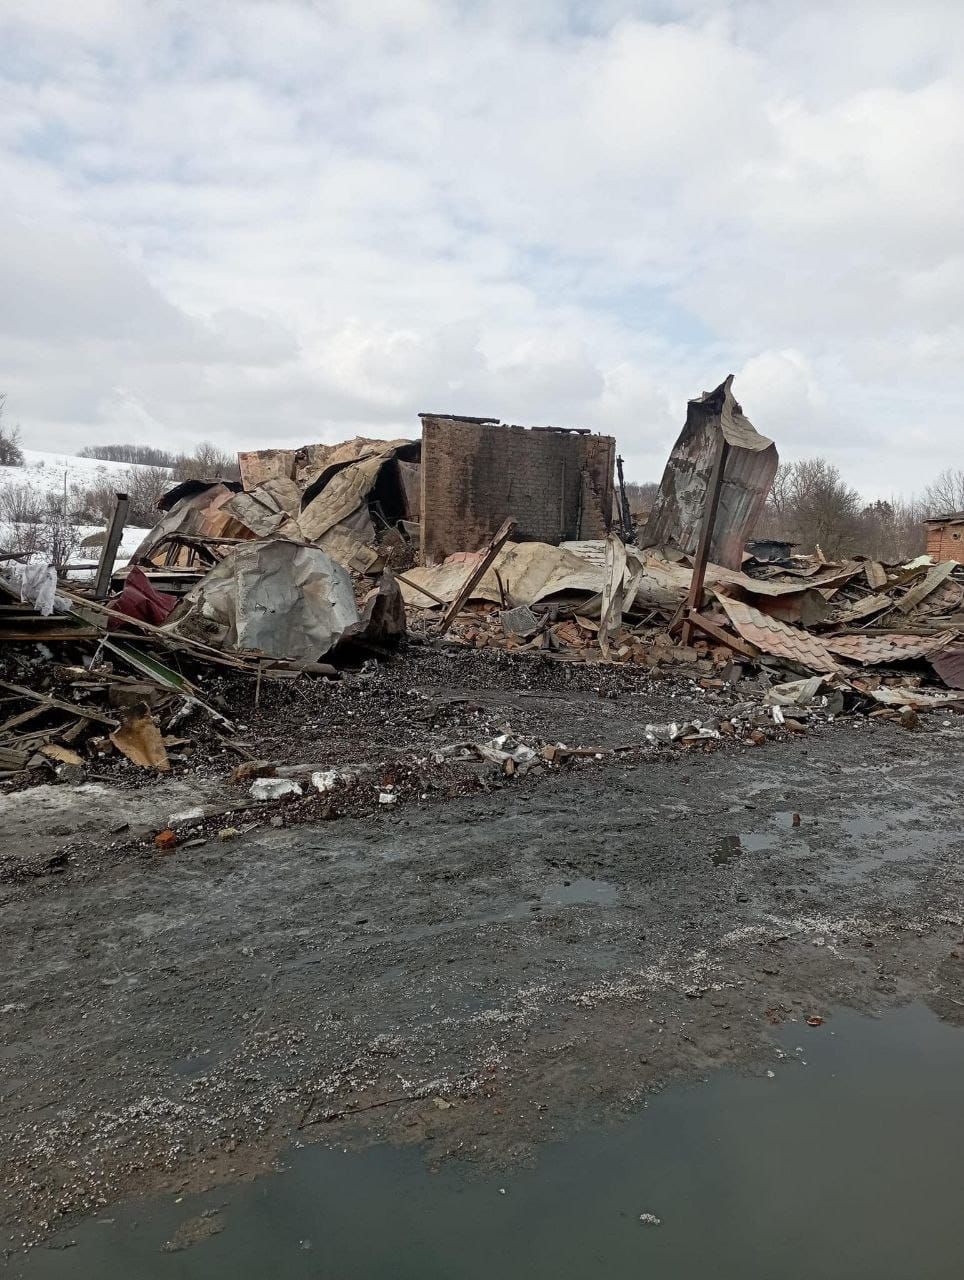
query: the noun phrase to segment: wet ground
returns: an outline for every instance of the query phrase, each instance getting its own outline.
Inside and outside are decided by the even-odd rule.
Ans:
[[[664,1091],[624,1120],[541,1146],[531,1166],[483,1173],[455,1160],[430,1172],[420,1150],[381,1146],[360,1153],[314,1146],[285,1151],[284,1172],[201,1196],[187,1195],[128,1204],[62,1234],[14,1269],[25,1280],[97,1280],[106,1275],[138,1276],[139,1280],[350,1277],[378,1280],[456,1279],[580,1280],[589,1275],[629,1280],[644,1275],[732,1278],[779,1275],[790,1280],[957,1280],[964,1257],[964,1229],[958,1173],[964,1033],[916,1004],[874,1020],[854,1014],[836,1015],[817,1029],[791,1023],[777,1032],[768,1065],[751,1074],[717,1073],[707,1081]]]
[[[484,742],[506,732],[540,745],[546,742],[619,749],[626,746],[650,754],[644,731],[648,723],[730,714],[735,705],[761,697],[761,679],[744,678],[738,688],[703,689],[697,663],[660,671],[606,664],[562,663],[546,658],[413,643],[390,663],[345,672],[340,680],[265,681],[255,706],[253,681],[239,677],[214,678],[204,684],[205,694],[234,719],[236,734],[228,744],[200,712],[177,729],[187,734],[184,750],[171,750],[171,773],[161,780],[116,752],[86,760],[76,786],[39,773],[0,785],[5,840],[0,848],[0,883],[46,874],[47,860],[68,861],[74,877],[113,863],[170,823],[183,837],[215,833],[225,826],[267,825],[273,815],[287,826],[327,818],[329,810],[357,815],[379,811],[378,795],[386,783],[399,793],[440,801],[500,784],[491,767],[478,761],[435,760],[434,753],[459,743]],[[358,784],[333,799],[318,794],[303,774],[305,797],[277,810],[249,812],[249,780],[231,781],[241,761],[358,771]],[[222,815],[185,836],[181,816],[201,806],[221,807]],[[13,679],[29,682],[37,676],[18,667],[6,673]]]
[[[293,1140],[351,1148],[386,1139],[405,1150],[352,1157],[391,1172],[473,1167],[476,1179],[539,1168],[547,1141],[588,1141],[588,1127],[635,1115],[651,1092],[730,1069],[771,1070],[783,1036],[822,1035],[831,1024],[805,1025],[841,1008],[879,1013],[917,1000],[948,1025],[964,1021],[964,867],[959,802],[964,746],[959,720],[930,719],[919,734],[861,719],[767,746],[587,763],[573,770],[501,781],[497,790],[412,803],[374,815],[213,840],[163,858],[127,853],[5,889],[0,1016],[0,1177],[7,1248],[43,1240],[61,1226],[108,1217],[131,1195],[193,1196],[211,1187],[237,1205],[237,1181],[270,1169]],[[217,1234],[207,1218],[197,1251],[239,1247],[238,1225]],[[595,697],[616,740],[620,704]],[[671,1210],[647,1194],[639,1211],[673,1220]],[[582,742],[602,732],[586,701]],[[295,1157],[331,1170],[321,1150]],[[340,1262],[324,1262],[314,1274],[339,1274]],[[568,739],[579,730],[567,701]]]

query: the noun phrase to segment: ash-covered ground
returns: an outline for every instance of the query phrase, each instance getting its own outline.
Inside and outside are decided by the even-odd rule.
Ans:
[[[834,1005],[872,1010],[917,997],[956,1022],[964,1015],[964,845],[958,808],[964,745],[961,717],[924,716],[917,733],[856,717],[753,747],[727,740],[690,750],[644,746],[644,723],[721,715],[742,693],[701,688],[691,679],[546,663],[546,673],[493,659],[415,653],[373,675],[321,689],[297,717],[287,706],[298,690],[273,686],[246,727],[260,757],[329,764],[425,759],[419,782],[388,807],[365,793],[364,810],[318,796],[326,821],[289,820],[287,808],[246,813],[229,841],[207,830],[161,857],[147,838],[165,812],[196,800],[245,794],[225,779],[237,758],[136,788],[121,774],[75,788],[56,784],[6,796],[7,826],[34,848],[38,874],[12,877],[4,886],[0,1172],[8,1249],[135,1193],[210,1185],[268,1167],[288,1141],[420,1141],[430,1162],[455,1154],[501,1164],[526,1158],[543,1138],[636,1103],[647,1090],[730,1063],[762,1071],[777,1052],[771,1028],[791,1018],[815,1036]],[[539,740],[638,749],[510,777],[464,765],[433,766],[430,748],[504,729]],[[40,866],[51,851],[68,848],[58,867]]]

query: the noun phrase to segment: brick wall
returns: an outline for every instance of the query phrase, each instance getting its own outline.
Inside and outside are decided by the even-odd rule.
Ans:
[[[964,564],[964,521],[958,520],[939,523],[935,521],[929,524],[927,530],[927,553],[939,561],[953,560]]]
[[[611,437],[512,426],[422,414],[422,562],[435,564],[454,552],[477,550],[489,540],[506,517],[513,516],[519,524],[517,538],[555,543],[571,539],[604,537],[611,523],[615,442]]]

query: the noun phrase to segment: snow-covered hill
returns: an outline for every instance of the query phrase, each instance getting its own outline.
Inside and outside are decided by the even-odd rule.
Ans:
[[[27,485],[38,494],[62,495],[66,487],[69,494],[74,487],[87,488],[107,479],[122,492],[127,486],[129,474],[136,464],[103,461],[59,453],[24,449],[24,464],[16,467],[0,467],[0,491],[7,487]],[[145,536],[145,528],[129,526],[125,529],[116,565],[122,565]],[[19,526],[11,526],[0,519],[0,550],[22,546],[14,534]],[[96,564],[100,549],[80,547],[70,560],[76,564]],[[103,526],[83,524],[75,527],[78,541],[99,531]]]
[[[134,464],[98,460],[58,453],[23,449],[24,465],[16,467],[0,467],[0,487],[13,484],[28,484],[41,492],[63,494],[65,477],[68,491],[72,485],[87,487],[105,478],[116,478],[117,488],[123,488],[123,482]]]

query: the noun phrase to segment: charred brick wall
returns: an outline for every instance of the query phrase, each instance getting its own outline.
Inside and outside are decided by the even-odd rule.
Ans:
[[[456,551],[474,551],[485,545],[508,516],[517,519],[519,539],[544,541],[553,544],[572,539],[604,538],[611,524],[615,443],[612,437],[509,425],[422,414],[422,561],[434,565]]]

